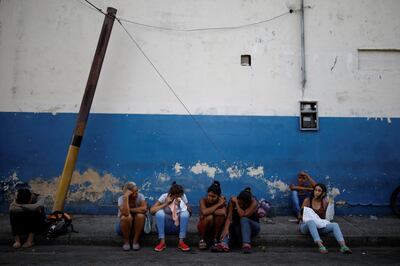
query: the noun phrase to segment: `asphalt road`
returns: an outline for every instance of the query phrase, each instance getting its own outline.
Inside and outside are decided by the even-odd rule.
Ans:
[[[329,249],[330,253],[326,255],[319,254],[316,248],[308,248],[292,247],[288,248],[280,247],[257,247],[252,254],[243,254],[238,250],[234,250],[229,253],[212,253],[208,251],[200,251],[196,249],[190,252],[186,253],[179,251],[174,247],[169,246],[164,252],[158,253],[154,252],[150,247],[146,247],[137,252],[132,251],[124,252],[118,247],[90,246],[39,246],[29,249],[14,250],[12,247],[4,246],[0,246],[0,265],[108,265],[122,265],[126,264],[147,265],[278,265],[370,265],[400,265],[400,247],[383,247],[379,248],[373,247],[353,248],[353,254],[349,255],[344,255],[339,252],[337,247],[332,247]]]

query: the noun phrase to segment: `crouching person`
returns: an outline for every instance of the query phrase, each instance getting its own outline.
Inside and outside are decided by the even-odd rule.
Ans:
[[[205,236],[211,236],[213,240],[213,245],[217,244],[219,239],[220,234],[224,226],[226,215],[226,201],[225,197],[221,195],[222,191],[221,190],[220,184],[218,181],[214,181],[208,189],[206,197],[202,198],[199,203],[200,207],[200,217],[199,222],[197,226],[200,237],[200,240],[198,246],[201,251],[207,249],[207,244],[205,240]]]
[[[144,228],[145,218],[145,214],[147,210],[147,204],[143,195],[144,194],[139,193],[136,184],[133,182],[129,182],[124,185],[123,190],[123,195],[118,198],[118,220],[116,224],[116,230],[117,234],[123,237],[123,245],[122,247],[124,251],[129,251],[131,248],[136,251],[140,249],[139,240]]]
[[[44,208],[44,198],[35,193],[31,192],[27,183],[20,183],[16,185],[17,192],[16,197],[10,205],[9,212],[10,210],[10,222],[14,239],[13,248],[28,248],[34,246],[34,238],[35,234],[43,234],[46,228]],[[22,245],[22,236],[26,237],[26,241]]]
[[[251,189],[248,187],[236,197],[232,196],[228,208],[228,213],[224,228],[221,234],[221,242],[213,246],[211,250],[214,252],[229,252],[229,242],[231,238],[242,240],[242,249],[243,253],[251,253],[251,238],[257,235],[260,231],[259,217],[256,212],[258,203],[251,193]]]
[[[154,249],[155,251],[160,252],[166,248],[165,238],[165,234],[179,234],[178,248],[183,251],[189,251],[190,247],[184,242],[186,235],[190,214],[191,212],[186,195],[184,193],[183,187],[174,181],[168,193],[162,194],[150,210],[151,214],[155,214],[156,220],[156,225],[160,241]]]

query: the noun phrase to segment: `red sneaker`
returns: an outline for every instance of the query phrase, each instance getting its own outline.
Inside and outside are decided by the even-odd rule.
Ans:
[[[179,249],[183,251],[190,251],[190,247],[182,241],[179,241],[178,248]]]
[[[164,241],[164,243],[162,242],[160,242],[154,249],[154,251],[159,252],[164,251],[162,250],[166,249],[166,245]]]

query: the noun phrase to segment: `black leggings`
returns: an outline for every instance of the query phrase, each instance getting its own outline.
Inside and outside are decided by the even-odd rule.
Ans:
[[[18,235],[26,235],[30,233],[41,234],[45,232],[46,227],[45,216],[43,211],[26,211],[22,212],[10,212],[10,222],[13,236]]]

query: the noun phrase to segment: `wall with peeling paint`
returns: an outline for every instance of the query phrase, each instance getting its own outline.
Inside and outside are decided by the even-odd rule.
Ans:
[[[139,44],[193,114],[213,143],[203,133],[126,35],[119,25],[115,24],[101,75],[66,206],[74,212],[93,213],[113,213],[122,184],[128,180],[135,180],[149,200],[153,201],[175,180],[184,184],[188,197],[195,206],[213,178],[220,180],[227,195],[237,193],[246,186],[252,186],[256,195],[271,200],[283,213],[288,204],[289,185],[300,170],[305,170],[328,186],[340,204],[342,213],[386,213],[390,193],[400,182],[400,104],[400,72],[397,61],[387,62],[387,57],[365,54],[365,49],[389,50],[397,58],[400,47],[400,2],[396,0],[376,1],[306,0],[305,21],[307,81],[304,93],[301,88],[299,12],[289,13],[268,22],[231,30],[187,31],[168,31],[131,24],[125,24]],[[0,140],[0,210],[4,212],[14,192],[12,186],[19,180],[28,181],[35,190],[46,196],[49,207],[62,168],[103,19],[97,12],[76,1],[39,1],[1,0],[0,5]],[[146,0],[132,2],[93,0],[104,11],[108,5],[117,8],[119,16],[142,23],[178,29],[206,28],[236,26],[264,21],[299,7],[299,0],[248,1],[244,0],[168,1]],[[320,128],[319,132],[301,132],[298,128],[298,101],[302,99],[319,101]],[[252,67],[240,66],[240,54],[251,54]]]

